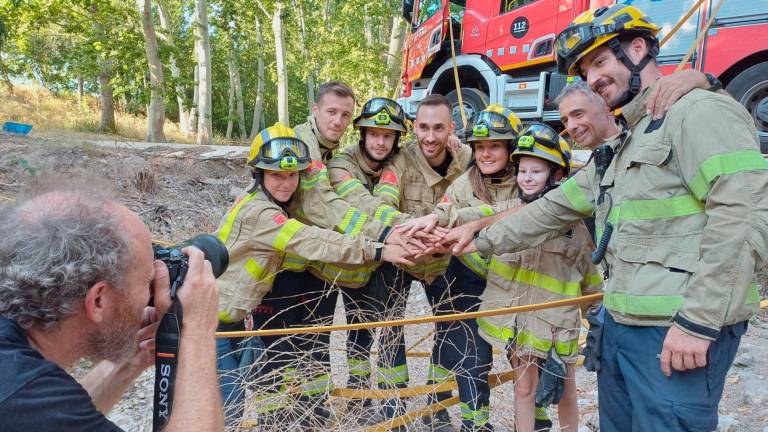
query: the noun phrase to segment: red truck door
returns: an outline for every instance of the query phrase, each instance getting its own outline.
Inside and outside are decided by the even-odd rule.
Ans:
[[[443,11],[447,4],[447,0],[418,0],[413,16],[412,29],[408,43],[407,76],[408,81],[413,81],[420,78],[425,67],[439,50],[444,36]]]

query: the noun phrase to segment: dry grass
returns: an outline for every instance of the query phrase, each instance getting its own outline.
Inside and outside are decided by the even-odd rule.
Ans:
[[[10,94],[5,86],[0,89],[0,121],[11,121],[34,124],[32,135],[43,137],[60,137],[105,139],[105,135],[114,140],[144,141],[146,133],[146,118],[115,110],[115,117],[117,128],[117,134],[105,134],[98,131],[100,116],[100,106],[98,98],[86,94],[81,105],[76,94],[66,94],[56,97],[44,88],[28,85],[19,85],[14,88],[14,94]],[[195,139],[182,135],[176,123],[166,121],[164,130],[167,142],[193,143]]]

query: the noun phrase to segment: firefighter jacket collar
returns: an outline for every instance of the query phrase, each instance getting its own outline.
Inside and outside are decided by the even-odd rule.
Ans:
[[[634,128],[647,114],[646,106],[646,102],[655,84],[654,84],[644,89],[630,102],[621,108],[621,114],[627,127],[630,129]]]
[[[320,152],[324,155],[338,148],[339,142],[332,142],[323,137],[318,128],[314,115],[310,115],[308,118],[308,123],[309,123],[313,133],[317,139],[322,148]]]
[[[466,166],[462,166],[460,163],[461,160],[465,160],[468,158],[463,158],[455,151],[448,149],[446,150],[452,155],[452,160],[450,164],[445,177],[440,176],[432,167],[428,162],[424,156],[417,141],[413,141],[410,145],[412,149],[410,153],[414,156],[416,164],[420,170],[428,186],[433,187],[446,179],[453,179],[457,178],[466,170]],[[467,151],[471,152],[468,146],[462,145],[458,152]]]

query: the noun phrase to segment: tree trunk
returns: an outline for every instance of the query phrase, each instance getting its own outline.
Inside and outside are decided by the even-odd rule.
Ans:
[[[283,24],[281,15],[283,6],[282,1],[278,0],[275,4],[275,8],[272,20],[272,27],[275,43],[277,78],[278,114],[278,121],[286,125],[289,125],[288,97],[287,69],[284,46],[283,35]]]
[[[245,120],[243,96],[240,73],[238,63],[237,65],[236,59],[233,63],[234,87],[237,113],[238,125],[240,136],[240,140],[245,143],[248,137],[245,126]]]
[[[78,104],[81,105],[83,104],[84,92],[84,81],[82,76],[78,75],[77,79],[78,85]]]
[[[364,20],[364,32],[366,43],[366,47],[371,48],[374,44],[374,40],[372,26],[370,17],[367,10],[367,6],[364,6],[363,16]]]
[[[293,5],[296,10],[298,18],[301,38],[301,51],[302,57],[307,61],[308,65],[306,69],[307,71],[307,89],[308,113],[311,113],[312,106],[315,101],[315,92],[314,94],[315,84],[314,69],[313,62],[310,58],[310,54],[307,45],[306,23],[305,22],[304,12],[301,3],[297,0],[293,0]]]
[[[404,30],[403,21],[400,16],[393,17],[392,26],[390,33],[390,38],[386,61],[388,73],[387,82],[387,87],[390,92],[394,90],[400,77],[400,65],[399,61],[401,52],[403,47],[404,37]]]
[[[149,67],[151,94],[147,117],[147,129],[146,142],[162,142],[166,141],[164,133],[165,114],[164,97],[164,76],[162,64],[159,54],[159,50],[153,21],[151,0],[136,0],[141,20],[145,43],[145,50]]]
[[[113,101],[113,91],[111,81],[112,69],[108,62],[100,62],[99,84],[100,84],[101,113],[100,118],[99,131],[104,132],[116,133],[117,130],[115,120]]]
[[[264,91],[264,82],[265,68],[263,52],[264,41],[261,32],[261,25],[257,12],[255,20],[255,31],[257,39],[258,52],[257,55],[257,80],[256,98],[254,103],[254,107],[251,131],[249,138],[249,142],[253,140],[261,129],[260,126],[261,119],[263,115]]]
[[[193,96],[192,105],[189,111],[189,128],[190,134],[196,134],[197,131],[198,121],[199,89],[199,68],[197,64],[194,67],[194,73]]]
[[[207,9],[207,0],[195,0],[195,21],[196,48],[199,71],[199,86],[198,115],[197,144],[212,144],[212,81],[210,48]]]
[[[111,59],[107,58],[101,53],[97,53],[96,59],[99,70],[98,78],[101,103],[99,131],[104,132],[116,133],[117,131],[115,120],[113,90],[111,82],[113,71],[113,67]],[[93,24],[94,32],[98,41],[104,43],[105,39],[103,26],[99,21],[94,19]],[[92,17],[96,15],[98,11],[96,4],[91,4],[91,9]]]
[[[228,108],[227,127],[225,135],[225,139],[230,140],[232,136],[234,117],[235,88],[234,81],[234,66],[231,57],[228,63],[229,80],[228,103]]]
[[[184,87],[181,83],[181,72],[176,62],[174,53],[175,47],[175,42],[173,38],[173,30],[171,27],[170,18],[164,4],[163,0],[157,0],[161,28],[165,34],[165,41],[171,49],[169,57],[169,64],[171,72],[175,85],[175,91],[179,115],[179,126],[181,133],[185,136],[190,136],[189,114],[186,107],[186,92]]]

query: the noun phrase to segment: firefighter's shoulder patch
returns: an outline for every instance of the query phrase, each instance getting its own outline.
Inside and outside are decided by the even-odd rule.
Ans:
[[[275,213],[272,217],[273,221],[278,224],[281,225],[287,222],[287,216],[281,213]]]
[[[389,170],[385,170],[380,179],[380,182],[383,183],[394,184],[392,185],[397,184],[398,180],[397,176],[393,171]]]
[[[444,194],[441,199],[441,203],[448,203],[450,202],[450,198],[449,198],[448,194]]]
[[[314,159],[307,169],[308,174],[315,174],[325,169],[326,167],[322,162]]]

